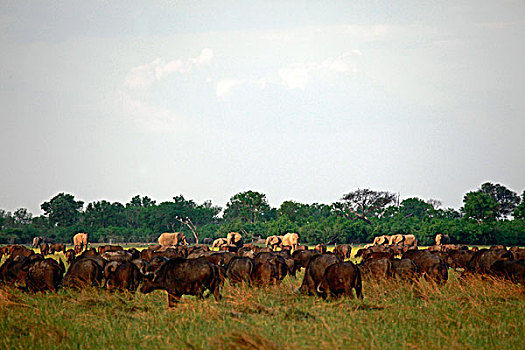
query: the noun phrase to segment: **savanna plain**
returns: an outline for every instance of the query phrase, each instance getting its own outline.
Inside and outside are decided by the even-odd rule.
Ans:
[[[99,288],[77,290],[62,288],[56,293],[27,293],[12,286],[0,286],[0,348],[5,349],[199,349],[467,349],[525,349],[525,288],[521,285],[495,279],[478,277],[461,278],[457,272],[450,270],[448,282],[443,287],[423,280],[413,283],[402,281],[363,281],[364,300],[345,298],[334,300],[324,300],[320,297],[301,295],[293,292],[302,282],[304,270],[295,277],[287,276],[280,285],[258,288],[241,285],[231,286],[227,280],[221,289],[222,299],[216,302],[213,297],[202,300],[186,295],[175,308],[168,309],[166,291],[158,291],[145,295],[140,293],[112,292]],[[61,252],[51,257],[64,259]]]

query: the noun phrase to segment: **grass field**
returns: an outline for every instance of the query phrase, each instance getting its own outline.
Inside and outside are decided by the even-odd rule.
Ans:
[[[166,293],[160,290],[148,295],[111,292],[94,288],[80,291],[61,289],[58,293],[40,294],[28,294],[11,287],[0,287],[0,349],[93,349],[108,348],[123,349],[134,348],[157,349],[307,349],[330,348],[336,349],[433,348],[461,349],[468,348],[523,349],[525,345],[525,292],[522,286],[499,281],[474,278],[463,282],[452,272],[449,282],[441,288],[426,282],[414,284],[393,281],[382,283],[364,282],[364,301],[345,299],[335,301],[325,301],[317,297],[296,295],[291,289],[298,287],[302,279],[302,273],[295,279],[288,276],[281,285],[265,288],[231,287],[227,281],[222,290],[223,299],[217,303],[213,298],[201,300],[186,295],[175,309],[168,309]]]

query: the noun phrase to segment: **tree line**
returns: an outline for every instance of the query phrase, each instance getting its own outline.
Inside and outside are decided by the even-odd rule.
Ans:
[[[436,234],[441,233],[447,234],[457,243],[484,245],[489,244],[525,245],[525,189],[520,196],[503,185],[486,182],[475,191],[466,193],[463,198],[463,206],[458,210],[451,208],[441,208],[441,202],[433,199],[425,200],[415,197],[399,201],[399,196],[392,192],[367,189],[358,189],[343,195],[340,200],[330,204],[308,204],[285,200],[278,208],[271,208],[264,193],[253,191],[241,192],[232,196],[224,208],[214,205],[210,200],[200,204],[181,195],[175,196],[172,200],[159,203],[147,196],[136,195],[126,204],[101,200],[86,204],[71,194],[60,193],[40,205],[44,214],[34,217],[26,208],[20,208],[12,213],[0,209],[0,244],[28,243],[36,236],[46,236],[57,242],[70,243],[73,235],[79,232],[89,232],[91,242],[154,242],[162,232],[183,231],[190,241],[222,237],[232,231],[242,232],[248,240],[294,232],[300,233],[301,242],[334,244],[371,242],[375,236],[387,234],[414,234],[422,245],[432,244]]]

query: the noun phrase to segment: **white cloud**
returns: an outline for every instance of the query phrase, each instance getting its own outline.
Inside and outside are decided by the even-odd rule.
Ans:
[[[330,72],[343,73],[353,73],[357,72],[356,64],[352,62],[351,58],[352,54],[346,53],[342,55],[334,58],[332,57],[328,58],[319,65],[319,70],[325,70]]]
[[[154,83],[163,79],[170,75],[177,73],[187,73],[192,71],[196,67],[209,64],[212,60],[214,56],[213,50],[204,47],[199,56],[185,60],[178,59],[167,61],[161,58],[157,58],[153,62],[132,68],[126,76],[124,80],[124,85],[129,89],[147,89]]]
[[[241,83],[239,80],[231,79],[225,79],[218,81],[216,84],[216,95],[218,99],[225,99],[230,94],[233,89]]]
[[[350,53],[345,53],[336,57],[329,57],[320,63],[296,63],[288,67],[279,70],[278,74],[281,79],[284,86],[289,89],[304,89],[311,80],[313,75],[319,75],[325,78],[329,78],[329,74],[335,73],[350,74],[357,72],[357,67],[355,62],[353,62],[353,56],[360,55],[360,51],[354,50]]]
[[[179,131],[182,127],[183,118],[172,111],[165,108],[152,105],[149,103],[139,100],[133,98],[123,91],[119,90],[117,93],[117,106],[119,113],[124,115],[124,118],[133,122],[137,128],[146,132],[161,133],[169,133]]]
[[[313,68],[311,65],[297,64],[291,67],[285,68],[279,70],[278,74],[282,81],[285,87],[289,89],[304,89],[310,80],[310,73]]]
[[[201,52],[201,53],[198,57],[190,59],[191,63],[192,61],[196,66],[201,65],[209,64],[212,60],[214,56],[214,51],[208,48],[204,48]]]

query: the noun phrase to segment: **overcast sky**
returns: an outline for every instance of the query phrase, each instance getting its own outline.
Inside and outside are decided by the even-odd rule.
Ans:
[[[399,192],[402,198],[440,199],[445,207],[460,208],[464,194],[487,181],[503,184],[520,194],[525,188],[525,1],[518,1],[214,1],[15,1],[0,1],[0,208],[12,211],[22,206],[39,215],[41,203],[63,191],[87,202],[104,199],[126,203],[136,194],[147,195],[160,202],[181,194],[200,203],[207,199],[223,207],[235,193],[250,190],[264,192],[272,206],[277,207],[284,201],[332,203],[346,193],[361,188]]]

